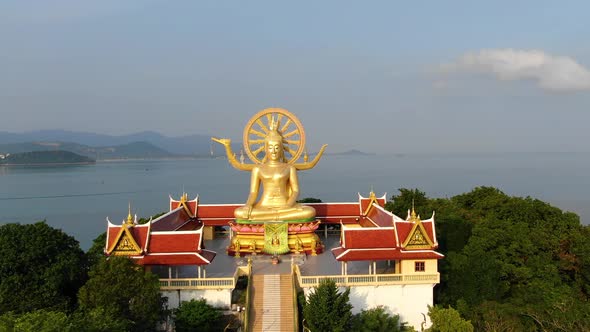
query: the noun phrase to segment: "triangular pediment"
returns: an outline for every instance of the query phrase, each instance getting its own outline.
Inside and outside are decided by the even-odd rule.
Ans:
[[[107,252],[108,255],[129,256],[138,255],[142,253],[142,248],[138,245],[131,232],[126,225],[123,225],[120,231],[115,240]]]
[[[373,208],[373,204],[376,203],[378,206],[379,204],[377,198],[373,192],[371,192],[369,198],[370,200],[364,212],[363,211],[363,216],[367,216],[372,209]]]
[[[410,234],[406,239],[402,245],[403,248],[408,249],[430,249],[434,246],[432,241],[429,237],[424,227],[421,222],[417,222],[412,229],[409,234]]]

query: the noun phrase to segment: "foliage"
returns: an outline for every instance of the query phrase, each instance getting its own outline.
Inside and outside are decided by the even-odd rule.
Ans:
[[[405,324],[401,323],[399,315],[395,315],[391,316],[382,305],[374,308],[366,310],[362,310],[359,314],[353,316],[352,323],[352,331],[359,332],[396,332],[405,331]]]
[[[323,201],[320,199],[311,197],[307,197],[296,201],[299,203],[320,203]]]
[[[105,255],[104,251],[106,244],[106,232],[103,232],[93,240],[93,244],[89,249],[86,254],[88,262],[89,267],[91,268],[98,264],[100,261],[105,259]]]
[[[426,331],[431,332],[470,332],[474,331],[473,326],[470,321],[467,321],[462,318],[461,317],[460,313],[451,307],[445,308],[436,306],[434,307],[429,307],[429,316],[432,322],[432,326]]]
[[[0,314],[9,311],[13,311],[18,314],[41,309],[66,311],[74,309],[76,301],[76,294],[86,279],[86,260],[78,242],[72,237],[59,230],[52,228],[44,222],[24,225],[16,224],[7,224],[0,227],[0,293]]]
[[[194,300],[186,302],[182,302],[178,309],[174,310],[175,322],[175,328],[177,332],[201,331],[206,332],[214,331],[220,328],[217,325],[221,318],[221,314],[218,310],[206,303],[205,299]]]
[[[444,199],[431,199],[419,190],[400,189],[400,194],[392,197],[393,201],[387,202],[387,208],[402,217],[414,201],[416,212],[423,215],[436,211],[435,219],[440,252],[446,257],[438,262],[442,281],[435,289],[436,302],[445,306],[453,305],[462,316],[470,320],[477,331],[511,331],[534,330],[552,331],[590,330],[590,240],[590,227],[581,225],[577,215],[559,209],[539,200],[528,197],[512,197],[493,187],[478,187],[467,193]]]
[[[11,312],[0,316],[0,332],[16,331],[23,332],[47,332],[68,331],[72,331],[67,315],[63,312],[55,311],[37,310],[25,314],[17,315]]]
[[[85,314],[90,313],[94,310],[101,310],[112,315],[117,321],[128,321],[128,331],[149,331],[154,329],[158,321],[163,320],[165,299],[160,295],[159,280],[157,276],[149,272],[145,272],[142,268],[136,265],[130,260],[124,257],[110,257],[109,259],[100,261],[90,272],[90,277],[87,283],[81,288],[78,296],[80,308]]]
[[[16,165],[29,164],[57,164],[80,163],[94,163],[95,160],[72,152],[60,150],[54,151],[36,151],[20,153],[15,153],[0,161],[0,164],[12,164]]]
[[[70,316],[70,326],[72,332],[82,331],[105,332],[125,332],[130,330],[130,326],[132,326],[132,322],[116,313],[113,308],[106,308],[100,307],[91,310],[79,311]]]
[[[400,195],[396,196],[392,196],[391,201],[386,203],[385,208],[390,211],[394,211],[401,216],[408,211],[412,209],[412,207],[424,208],[427,206],[428,200],[425,193],[417,189],[408,189],[402,188],[399,189]]]
[[[352,317],[352,306],[349,301],[349,297],[350,289],[340,292],[334,281],[327,279],[323,279],[320,283],[309,296],[307,301],[303,309],[303,315],[307,326],[312,332],[320,331],[324,332],[334,331],[332,332],[348,331]]]

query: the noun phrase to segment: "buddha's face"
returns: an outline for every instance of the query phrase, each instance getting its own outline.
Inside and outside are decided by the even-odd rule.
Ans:
[[[269,139],[266,144],[268,160],[273,161],[280,161],[282,160],[283,150],[282,142],[278,140],[273,139]]]

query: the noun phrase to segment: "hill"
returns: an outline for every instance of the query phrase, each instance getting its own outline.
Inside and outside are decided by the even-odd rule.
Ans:
[[[32,132],[20,133],[0,132],[0,142],[6,144],[28,142],[75,142],[79,144],[94,147],[101,147],[125,145],[137,142],[147,142],[161,149],[177,155],[209,155],[211,143],[210,136],[206,135],[187,135],[176,137],[168,137],[156,132],[150,131],[145,131],[128,135],[116,136],[102,134],[61,130],[41,130]]]
[[[67,151],[59,150],[54,151],[38,151],[19,153],[11,154],[0,160],[0,165],[29,165],[52,164],[87,164],[96,162],[93,159]]]
[[[134,142],[121,145],[103,146],[94,147],[70,142],[40,141],[42,142],[30,142],[20,143],[0,144],[0,154],[14,154],[27,152],[44,151],[67,151],[96,160],[115,159],[139,159],[162,158],[169,158],[177,156],[165,150],[155,146],[147,142]]]

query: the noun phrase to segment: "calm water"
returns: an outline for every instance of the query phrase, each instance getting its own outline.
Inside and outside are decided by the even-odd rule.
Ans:
[[[168,210],[168,194],[177,198],[184,189],[192,198],[198,194],[202,203],[242,203],[247,197],[249,177],[248,173],[235,170],[223,159],[199,159],[195,160],[181,160],[106,162],[88,166],[36,167],[0,167],[0,224],[11,222],[27,223],[44,219],[51,225],[62,229],[78,239],[85,250],[95,237],[106,229],[106,216],[113,222],[118,223],[126,217],[129,201],[133,212],[143,217]],[[364,156],[325,156],[314,169],[299,173],[301,185],[301,197],[318,197],[325,201],[356,201],[358,191],[366,195],[372,187],[378,195],[387,191],[388,198],[400,188],[419,188],[432,197],[448,197],[471,190],[474,186],[496,186],[509,195],[530,196],[549,202],[563,209],[579,213],[583,223],[590,223],[590,154],[565,154],[508,154],[468,156],[454,155]]]

